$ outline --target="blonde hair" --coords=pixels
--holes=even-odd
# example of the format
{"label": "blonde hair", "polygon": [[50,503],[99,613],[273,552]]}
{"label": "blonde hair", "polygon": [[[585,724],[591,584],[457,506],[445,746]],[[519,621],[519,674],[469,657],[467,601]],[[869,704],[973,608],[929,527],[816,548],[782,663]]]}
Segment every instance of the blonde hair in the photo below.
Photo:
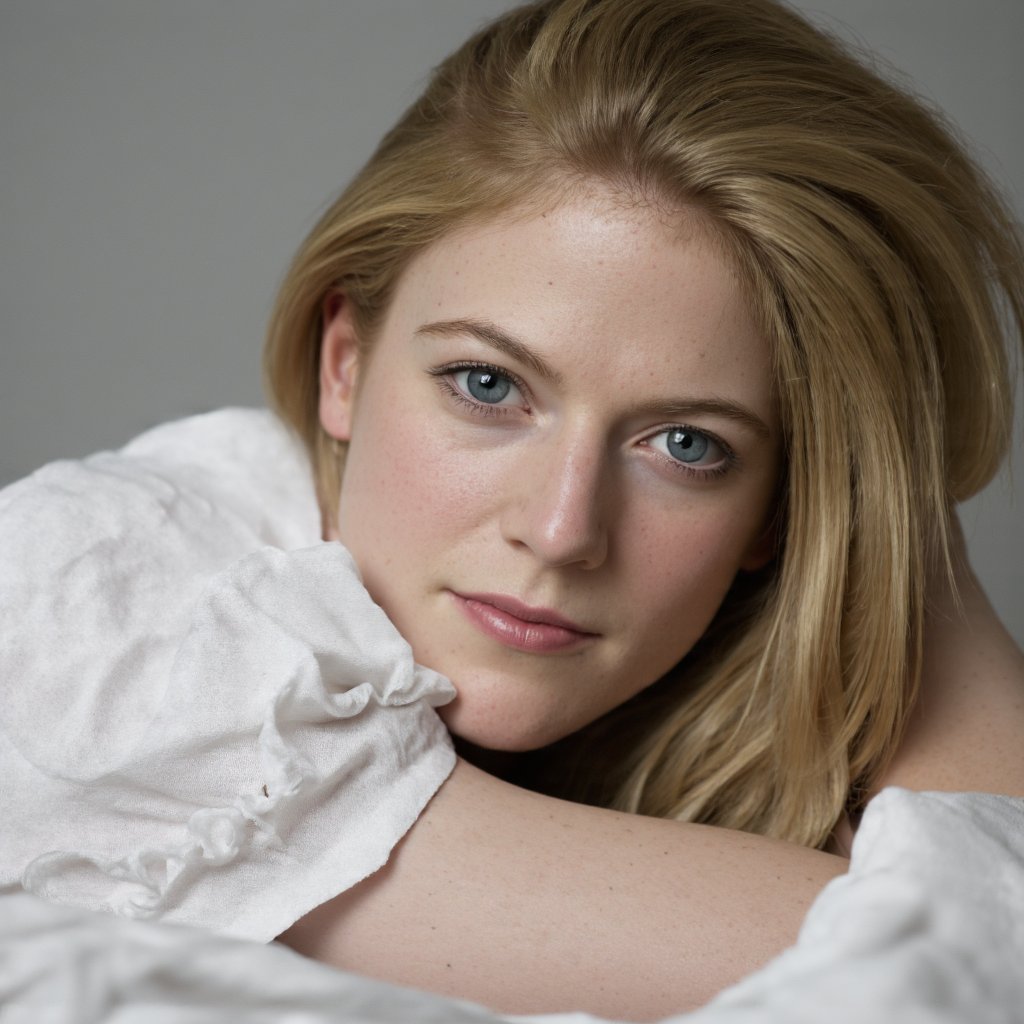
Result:
{"label": "blonde hair", "polygon": [[513,10],[467,41],[436,70],[424,94],[384,139],[373,158],[312,230],[285,278],[270,325],[265,366],[273,403],[310,448],[326,517],[335,516],[342,466],[317,418],[322,301],[339,289],[352,301],[362,344],[369,346],[403,268],[415,254],[457,226],[539,198],[560,184],[600,179],[632,195],[703,210],[731,244],[774,356],[788,461],[777,523],[778,555],[768,572],[738,581],[708,635],[674,672],[573,740],[601,802],[642,813],[708,822],[820,846],[853,794],[869,789],[895,750],[914,699],[920,666],[926,568],[947,559],[948,506],[979,490],[995,473],[1009,443],[1013,389],[1005,342],[1024,324],[1024,261],[1016,228],[996,193],[936,114],[855,59],[834,40],[773,0],[549,0]]}

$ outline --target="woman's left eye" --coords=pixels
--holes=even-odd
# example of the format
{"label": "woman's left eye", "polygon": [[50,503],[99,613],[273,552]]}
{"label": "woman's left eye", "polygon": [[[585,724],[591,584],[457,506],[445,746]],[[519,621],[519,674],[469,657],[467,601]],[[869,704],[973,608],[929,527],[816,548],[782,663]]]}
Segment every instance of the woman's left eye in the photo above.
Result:
{"label": "woman's left eye", "polygon": [[707,433],[683,426],[678,426],[666,429],[648,438],[646,442],[648,446],[669,457],[682,467],[706,473],[725,470],[733,460],[732,454],[725,445]]}

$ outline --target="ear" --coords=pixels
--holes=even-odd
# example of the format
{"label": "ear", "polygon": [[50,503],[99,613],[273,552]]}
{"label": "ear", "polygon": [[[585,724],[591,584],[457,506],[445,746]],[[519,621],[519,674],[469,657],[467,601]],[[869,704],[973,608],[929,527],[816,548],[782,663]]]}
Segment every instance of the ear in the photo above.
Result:
{"label": "ear", "polygon": [[323,329],[321,341],[319,411],[320,423],[326,433],[340,441],[350,441],[356,380],[359,366],[358,342],[351,303],[343,293],[333,292],[324,300],[322,312]]}

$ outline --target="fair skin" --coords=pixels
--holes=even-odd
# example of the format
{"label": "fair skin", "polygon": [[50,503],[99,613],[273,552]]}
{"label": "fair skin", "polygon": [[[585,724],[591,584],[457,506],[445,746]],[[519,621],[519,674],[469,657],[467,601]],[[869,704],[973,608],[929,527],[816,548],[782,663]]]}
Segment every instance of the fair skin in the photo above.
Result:
{"label": "fair skin", "polygon": [[[769,557],[765,529],[778,468],[777,424],[765,347],[753,327],[727,259],[693,215],[672,219],[590,193],[548,212],[479,225],[440,241],[407,268],[370,360],[360,363],[343,295],[325,305],[321,420],[328,433],[351,442],[336,535],[353,549],[371,591],[411,642],[417,657],[455,679],[461,695],[445,714],[450,730],[486,747],[523,750],[574,730],[646,685],[699,636],[732,577]],[[381,872],[302,918],[281,940],[310,956],[369,975],[471,999],[517,1014],[578,1008],[620,1019],[651,1019],[696,1006],[793,943],[803,915],[824,884],[846,869],[843,858],[756,836],[574,805],[520,790],[461,762]],[[963,566],[964,608],[954,609],[940,581],[931,611],[924,694],[908,737],[884,783],[1024,794],[1024,762],[1013,739],[1024,731],[1024,665]],[[660,461],[675,452],[692,458],[695,446],[668,448],[665,428],[676,424],[721,440],[737,457],[721,475],[695,478]],[[557,372],[557,382],[473,333],[422,331],[422,325],[472,320],[500,325]],[[506,608],[468,614],[458,603],[463,592],[502,595],[567,616],[585,635],[520,619]],[[462,367],[477,361],[514,375],[515,392]],[[498,395],[505,414],[475,412],[438,381],[470,399]],[[769,429],[743,431],[735,407],[752,414]],[[666,399],[689,402],[686,418],[667,414]],[[687,630],[667,630],[664,605]]]}
{"label": "fair skin", "polygon": [[341,298],[331,303],[323,345],[322,420],[332,435],[350,442],[337,524],[332,533],[354,554],[368,589],[412,646],[418,660],[457,681],[459,697],[440,713],[452,732],[487,749],[522,750],[546,745],[591,722],[670,670],[705,630],[737,573],[762,566],[771,552],[766,533],[779,471],[779,431],[771,384],[770,359],[729,264],[706,223],[692,212],[666,220],[655,208],[624,205],[601,193],[583,195],[539,215],[515,215],[453,233],[420,255],[404,273],[367,365],[360,365],[350,309]]}

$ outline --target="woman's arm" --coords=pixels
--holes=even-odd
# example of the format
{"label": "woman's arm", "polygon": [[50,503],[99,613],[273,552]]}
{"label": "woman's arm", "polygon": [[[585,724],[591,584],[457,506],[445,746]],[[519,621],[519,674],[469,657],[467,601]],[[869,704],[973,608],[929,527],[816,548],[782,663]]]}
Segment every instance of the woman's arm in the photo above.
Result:
{"label": "woman's arm", "polygon": [[697,1006],[792,943],[806,910],[824,884],[847,868],[845,859],[744,833],[618,813],[556,800],[513,787],[462,761],[381,872],[305,916],[280,939],[306,955],[367,975],[479,1001],[506,1012],[525,1013],[574,1008],[619,1018],[650,1019]]}
{"label": "woman's arm", "polygon": [[[571,1007],[619,1018],[651,1018],[697,1006],[792,943],[806,909],[827,881],[845,870],[846,862],[838,857],[742,833],[616,813],[554,800],[513,787],[461,762],[383,870],[300,920],[281,940],[307,955],[369,975],[480,1001],[508,1012],[539,1012]],[[982,593],[961,552],[957,570],[958,603],[943,576],[936,574],[926,629],[926,655],[921,697],[905,739],[882,783],[915,789],[974,790],[1024,796],[1024,659]],[[834,848],[844,849],[842,824]]]}

